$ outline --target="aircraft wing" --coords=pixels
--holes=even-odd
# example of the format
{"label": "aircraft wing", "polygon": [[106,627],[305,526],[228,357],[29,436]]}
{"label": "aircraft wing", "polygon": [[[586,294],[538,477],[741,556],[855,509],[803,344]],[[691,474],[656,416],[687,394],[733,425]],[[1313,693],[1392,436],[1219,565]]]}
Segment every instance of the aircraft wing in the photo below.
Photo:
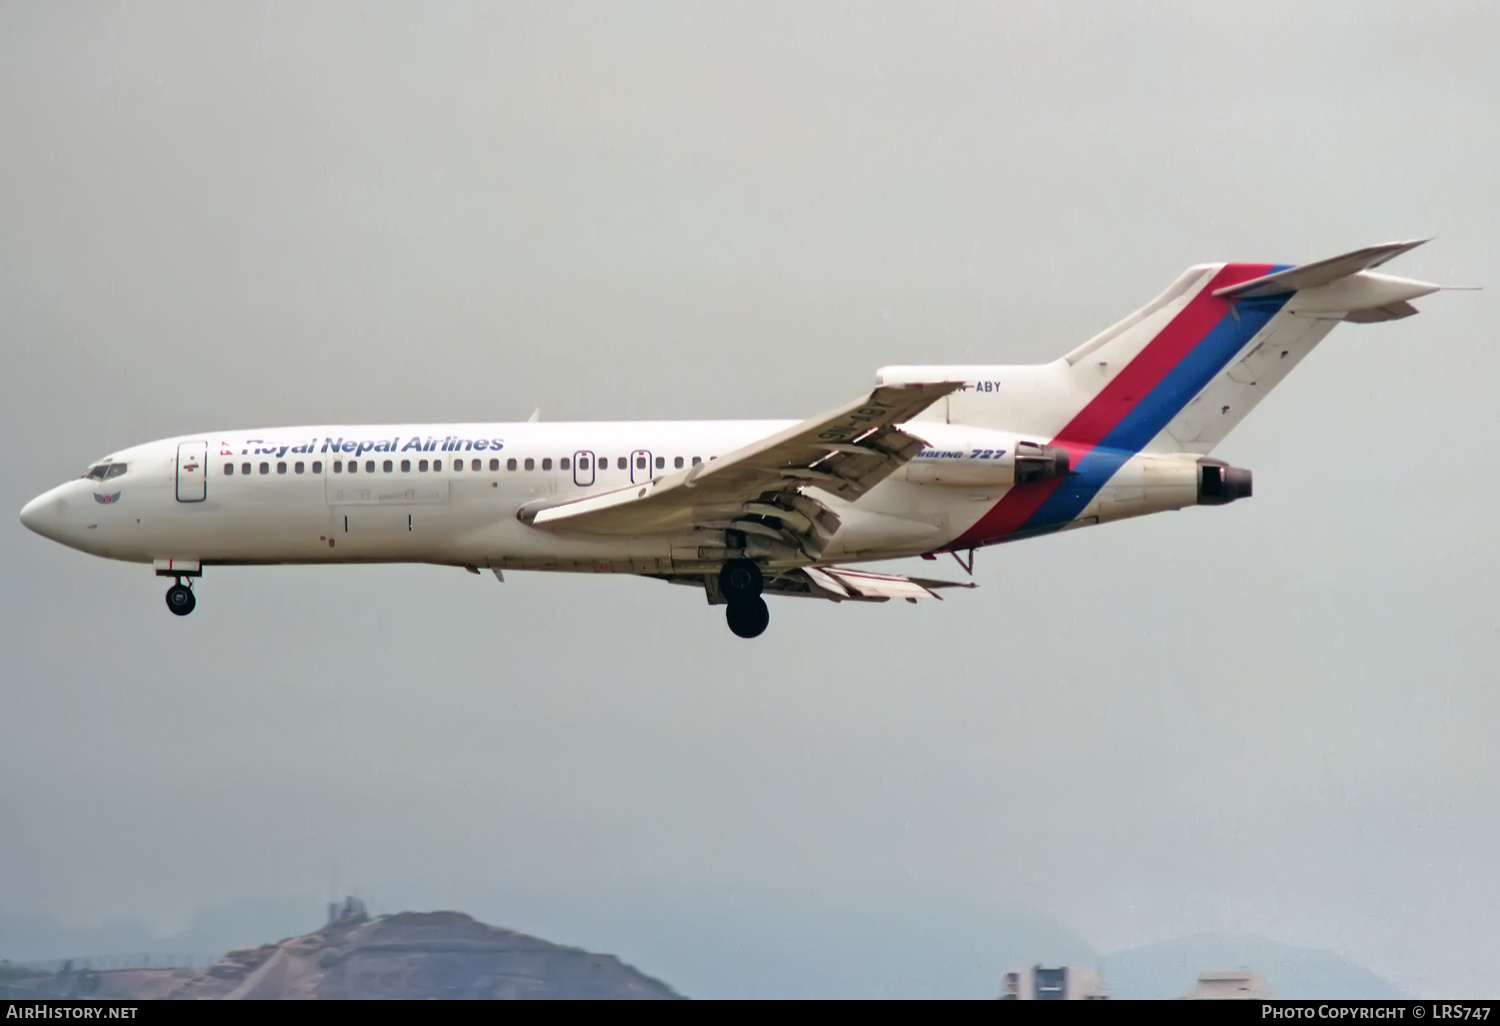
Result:
{"label": "aircraft wing", "polygon": [[849,501],[857,500],[923,449],[927,442],[897,427],[962,386],[961,382],[881,386],[862,398],[731,453],[651,481],[568,502],[539,504],[522,508],[520,518],[535,527],[558,531],[604,534],[654,534],[702,528],[728,528],[799,543],[813,558],[837,528],[838,518],[828,507],[801,493],[804,488],[815,488]]}
{"label": "aircraft wing", "polygon": [[[847,601],[884,602],[897,597],[913,603],[925,599],[943,599],[938,590],[949,588],[974,589],[978,584],[876,573],[837,566],[802,567],[777,573],[767,578],[763,593],[815,598],[837,602]],[[663,576],[669,582],[702,588],[702,578],[695,576]]]}
{"label": "aircraft wing", "polygon": [[837,601],[851,600],[884,602],[892,598],[903,598],[913,603],[926,598],[942,599],[937,589],[953,587],[974,588],[977,584],[882,574],[836,566],[802,567],[770,583],[766,590],[776,592],[801,593],[800,583],[806,582],[807,594]]}

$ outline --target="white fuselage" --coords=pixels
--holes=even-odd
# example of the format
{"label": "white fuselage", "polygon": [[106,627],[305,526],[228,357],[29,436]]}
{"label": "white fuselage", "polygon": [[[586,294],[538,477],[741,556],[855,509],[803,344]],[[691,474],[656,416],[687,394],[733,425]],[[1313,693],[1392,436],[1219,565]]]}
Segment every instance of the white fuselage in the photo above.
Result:
{"label": "white fuselage", "polygon": [[[297,427],[203,434],[154,442],[113,453],[94,468],[95,476],[75,479],[33,500],[21,515],[28,527],[63,544],[103,557],[158,565],[410,562],[494,568],[662,574],[713,570],[693,540],[665,535],[619,536],[557,532],[529,526],[516,516],[528,503],[565,501],[638,484],[724,455],[791,426],[793,421],[709,421],[705,422],[555,423]],[[1015,435],[976,427],[921,420],[912,424],[930,448],[852,505],[825,495],[822,500],[839,508],[843,524],[819,562],[889,559],[939,551],[962,538],[965,548],[1006,539],[964,537],[1013,485]],[[1196,502],[1197,462],[1191,455],[1139,455],[1128,460],[1073,522],[1089,523],[1192,505]]]}
{"label": "white fuselage", "polygon": [[1306,266],[1237,262],[1192,266],[1148,304],[1054,361],[1033,366],[892,366],[878,369],[874,391],[810,420],[296,427],[206,434],[160,441],[115,453],[24,507],[22,523],[48,538],[102,557],[153,564],[157,574],[176,578],[165,599],[176,616],[195,608],[191,582],[207,565],[410,562],[483,568],[641,574],[702,588],[709,602],[725,604],[728,626],[738,637],[759,637],[769,621],[763,594],[802,595],[837,601],[921,600],[954,583],[849,569],[836,564],[953,552],[1192,505],[1221,505],[1251,496],[1251,474],[1208,454],[1341,320],[1369,323],[1410,317],[1413,301],[1439,286],[1372,272],[1419,242],[1371,246]]}

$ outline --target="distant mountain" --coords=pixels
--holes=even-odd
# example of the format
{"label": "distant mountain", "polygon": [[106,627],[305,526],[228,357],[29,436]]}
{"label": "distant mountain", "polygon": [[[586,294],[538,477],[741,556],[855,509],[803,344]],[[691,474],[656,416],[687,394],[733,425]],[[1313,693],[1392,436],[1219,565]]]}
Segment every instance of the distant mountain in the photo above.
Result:
{"label": "distant mountain", "polygon": [[[552,917],[547,895],[508,894],[483,904],[481,915],[516,923],[535,935],[562,935],[593,950],[622,952],[666,974],[689,994],[714,998],[995,998],[1004,970],[1034,964],[1083,966],[1099,970],[1115,998],[1176,998],[1193,990],[1199,972],[1246,967],[1260,974],[1276,996],[1292,999],[1349,998],[1391,999],[1403,996],[1391,983],[1328,952],[1302,949],[1264,939],[1205,936],[1179,939],[1100,956],[1086,941],[1041,911],[991,898],[936,899],[914,888],[891,887],[875,903],[836,893],[804,897],[793,909],[750,892],[698,891],[655,893],[647,902],[631,887],[594,894],[588,917]],[[0,959],[31,962],[70,959],[95,969],[143,962],[130,956],[145,954],[193,954],[198,967],[150,984],[168,991],[180,989],[230,949],[214,970],[218,979],[241,981],[283,947],[293,955],[326,931],[306,932],[321,919],[317,897],[231,903],[203,910],[181,934],[159,938],[141,924],[121,922],[90,930],[68,930],[49,918],[0,914]],[[458,917],[482,932],[494,929],[457,913],[430,913]],[[330,936],[318,957],[339,950]],[[555,948],[576,953],[567,957],[600,958],[574,948]],[[288,936],[293,940],[261,947],[262,942]],[[674,989],[636,973],[669,994]]]}
{"label": "distant mountain", "polygon": [[1398,988],[1368,970],[1327,951],[1300,948],[1263,938],[1202,935],[1149,944],[1104,956],[1104,976],[1112,997],[1122,999],[1165,999],[1181,997],[1194,989],[1199,972],[1247,968],[1259,974],[1277,999],[1304,1000],[1362,999],[1379,1000],[1408,998]]}
{"label": "distant mountain", "polygon": [[119,971],[77,970],[10,981],[10,996],[36,999],[49,996],[124,999],[466,999],[676,999],[682,997],[666,985],[607,955],[595,954],[484,924],[457,912],[409,913],[341,921],[311,933],[258,947],[233,950],[207,969],[134,969]]}

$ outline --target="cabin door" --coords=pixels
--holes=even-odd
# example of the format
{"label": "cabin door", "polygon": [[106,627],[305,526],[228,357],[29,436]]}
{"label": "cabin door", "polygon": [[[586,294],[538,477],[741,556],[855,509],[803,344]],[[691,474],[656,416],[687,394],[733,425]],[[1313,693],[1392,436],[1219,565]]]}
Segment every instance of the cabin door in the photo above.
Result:
{"label": "cabin door", "polygon": [[182,442],[178,447],[176,474],[176,499],[180,502],[200,502],[206,499],[206,441]]}

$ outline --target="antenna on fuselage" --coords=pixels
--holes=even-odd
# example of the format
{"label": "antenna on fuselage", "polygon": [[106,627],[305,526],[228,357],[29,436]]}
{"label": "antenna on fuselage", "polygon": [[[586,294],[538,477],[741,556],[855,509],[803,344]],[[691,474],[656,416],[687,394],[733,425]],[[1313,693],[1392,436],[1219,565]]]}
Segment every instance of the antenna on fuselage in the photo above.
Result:
{"label": "antenna on fuselage", "polygon": [[527,420],[528,423],[532,423],[539,422],[541,412],[539,408],[536,408]]}

